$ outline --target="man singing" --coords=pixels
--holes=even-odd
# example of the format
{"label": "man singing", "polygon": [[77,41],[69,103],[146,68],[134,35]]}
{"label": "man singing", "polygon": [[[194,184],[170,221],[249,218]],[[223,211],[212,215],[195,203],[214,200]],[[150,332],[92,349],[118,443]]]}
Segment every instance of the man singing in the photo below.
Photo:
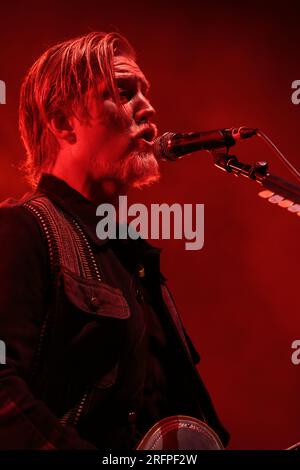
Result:
{"label": "man singing", "polygon": [[217,418],[208,394],[195,367],[199,357],[183,328],[164,278],[159,270],[159,251],[143,240],[99,239],[96,235],[96,207],[103,202],[113,204],[132,187],[142,187],[159,180],[159,166],[152,152],[152,143],[156,135],[156,126],[152,123],[155,112],[148,99],[149,84],[136,62],[134,51],[125,38],[115,33],[92,33],[58,44],[46,51],[31,67],[22,84],[20,103],[20,132],[26,151],[26,160],[23,166],[33,191],[18,201],[5,201],[0,208],[0,313],[0,334],[7,347],[7,363],[0,366],[0,449],[133,449],[153,424],[166,417],[174,415],[187,415],[200,419],[214,429],[225,445],[229,436]]}

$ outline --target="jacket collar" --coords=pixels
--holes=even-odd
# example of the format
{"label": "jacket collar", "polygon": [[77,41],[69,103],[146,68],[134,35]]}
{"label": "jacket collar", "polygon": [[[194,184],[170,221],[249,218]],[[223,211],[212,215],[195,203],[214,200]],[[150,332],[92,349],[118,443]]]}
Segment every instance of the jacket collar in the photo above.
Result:
{"label": "jacket collar", "polygon": [[37,193],[46,195],[46,196],[67,213],[71,215],[80,225],[91,240],[98,245],[104,245],[108,240],[100,240],[96,234],[96,226],[100,219],[96,217],[96,205],[70,186],[64,181],[50,174],[43,173],[36,190]]}
{"label": "jacket collar", "polygon": [[[74,218],[83,229],[90,241],[99,246],[107,244],[110,240],[108,239],[103,240],[98,238],[96,232],[96,226],[100,219],[96,214],[97,206],[69,185],[64,181],[50,174],[43,173],[36,190],[36,193],[45,195],[66,212]],[[149,255],[159,256],[161,249],[153,246],[141,237],[136,240],[127,239],[123,240],[118,240],[118,244],[129,250],[134,246],[134,250],[142,256]]]}

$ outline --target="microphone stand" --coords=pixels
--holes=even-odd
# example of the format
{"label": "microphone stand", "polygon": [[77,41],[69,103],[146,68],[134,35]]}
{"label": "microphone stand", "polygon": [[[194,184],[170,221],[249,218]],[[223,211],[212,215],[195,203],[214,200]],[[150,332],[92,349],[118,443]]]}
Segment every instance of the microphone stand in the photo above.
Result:
{"label": "microphone stand", "polygon": [[282,207],[286,207],[291,212],[300,214],[300,186],[289,182],[268,172],[268,162],[263,161],[259,161],[252,165],[240,162],[235,155],[231,155],[212,151],[215,166],[230,173],[233,173],[237,176],[242,176],[255,181],[263,186],[268,191],[264,191],[258,194],[263,198],[267,198],[270,202],[279,204]]}

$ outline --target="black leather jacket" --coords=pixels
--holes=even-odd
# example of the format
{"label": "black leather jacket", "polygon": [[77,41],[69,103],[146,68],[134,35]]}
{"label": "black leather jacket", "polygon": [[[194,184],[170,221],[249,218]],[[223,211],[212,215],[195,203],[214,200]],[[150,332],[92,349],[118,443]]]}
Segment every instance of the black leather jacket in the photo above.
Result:
{"label": "black leather jacket", "polygon": [[[62,267],[54,281],[51,277],[46,241],[35,219],[22,205],[29,195],[17,202],[5,202],[0,209],[0,339],[6,342],[8,364],[0,366],[0,449],[55,449],[132,448],[147,429],[157,420],[169,414],[189,414],[206,421],[220,436],[225,445],[228,440],[228,434],[217,418],[208,394],[195,367],[199,358],[179,319],[175,306],[159,267],[159,250],[142,240],[102,241],[97,238],[95,229],[97,221],[95,206],[61,180],[49,175],[44,175],[38,187],[39,192],[47,195],[55,204],[74,216],[90,241],[102,275],[102,282],[83,280]],[[137,267],[142,265],[146,273],[145,279],[141,280],[136,275]]]}

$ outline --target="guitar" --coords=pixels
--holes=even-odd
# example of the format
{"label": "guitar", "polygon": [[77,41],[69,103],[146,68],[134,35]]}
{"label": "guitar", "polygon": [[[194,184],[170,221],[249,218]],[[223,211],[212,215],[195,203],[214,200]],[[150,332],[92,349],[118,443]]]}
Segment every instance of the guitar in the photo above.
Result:
{"label": "guitar", "polygon": [[139,443],[135,450],[223,450],[224,448],[217,434],[205,423],[193,417],[182,415],[166,417],[153,425]]}
{"label": "guitar", "polygon": [[[166,417],[153,425],[139,443],[135,450],[225,450],[217,434],[205,423],[193,417],[182,415]],[[285,449],[288,450],[300,451],[300,442],[299,442]]]}

